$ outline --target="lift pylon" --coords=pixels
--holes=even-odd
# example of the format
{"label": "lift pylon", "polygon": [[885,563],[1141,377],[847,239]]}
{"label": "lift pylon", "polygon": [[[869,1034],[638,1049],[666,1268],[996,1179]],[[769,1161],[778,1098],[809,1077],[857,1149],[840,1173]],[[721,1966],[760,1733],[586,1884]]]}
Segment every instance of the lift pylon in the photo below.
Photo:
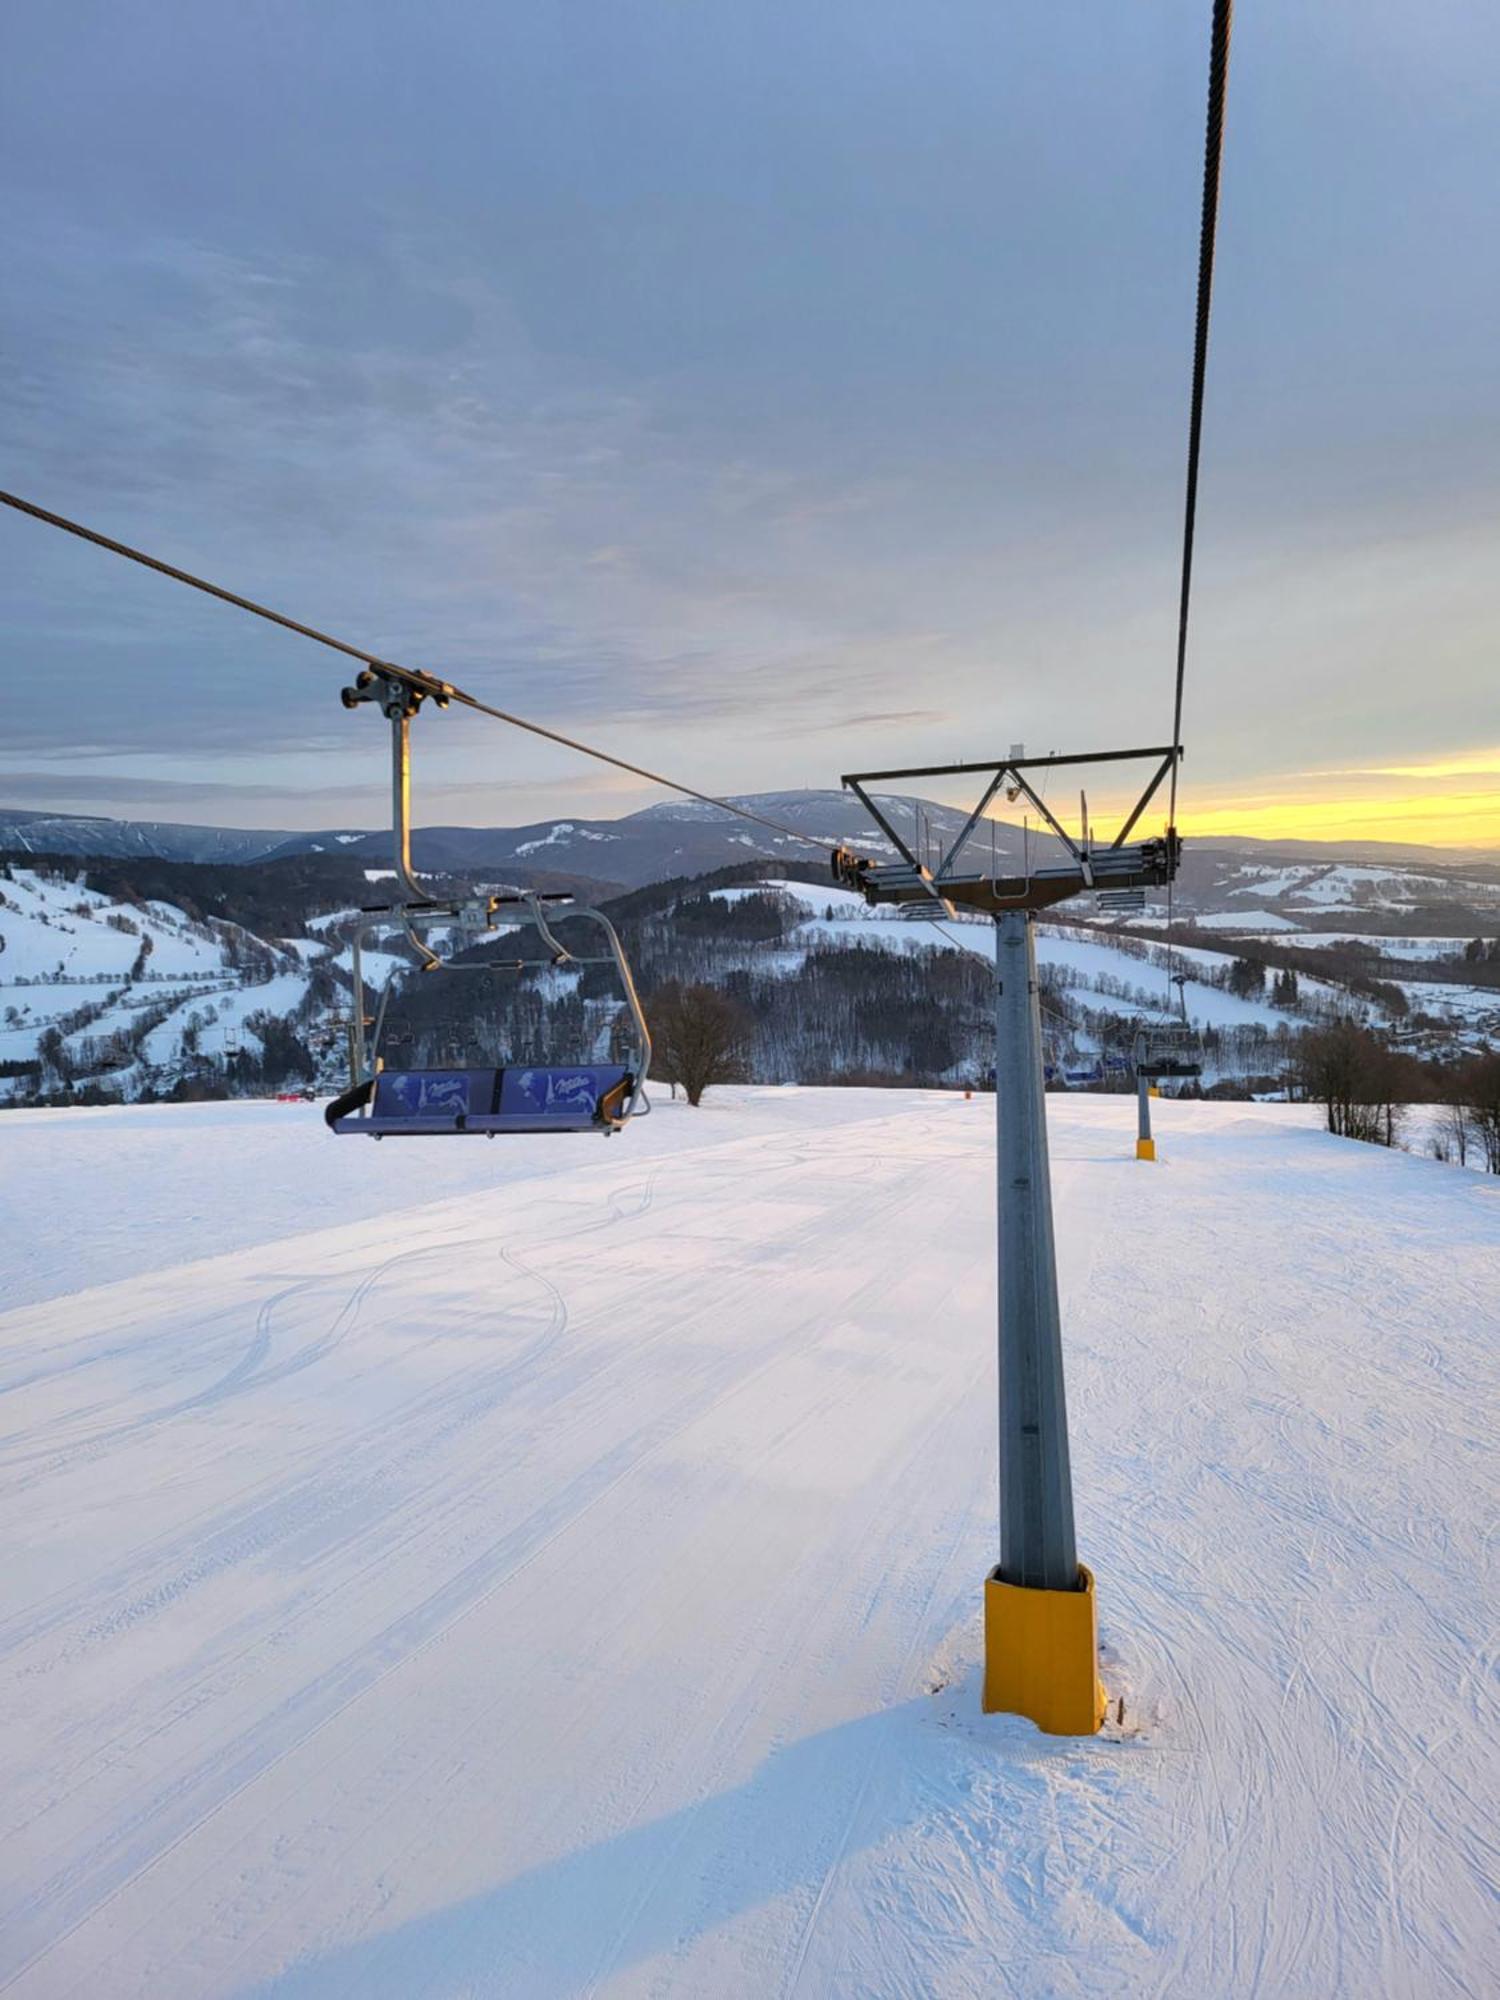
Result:
{"label": "lift pylon", "polygon": [[[1028,760],[1018,753],[992,762],[859,774],[845,778],[895,848],[896,860],[878,864],[835,855],[834,873],[873,903],[940,901],[950,912],[961,906],[993,916],[996,936],[995,982],[999,1462],[999,1559],[984,1583],[985,1711],[1024,1714],[1049,1734],[1085,1735],[1097,1732],[1106,1704],[1097,1669],[1097,1618],[1093,1576],[1077,1556],[1045,1109],[1043,1053],[1035,948],[1035,914],[1080,893],[1161,885],[1174,877],[1181,849],[1175,830],[1135,843],[1129,838],[1177,759],[1177,751],[1157,749]],[[977,774],[985,781],[978,803],[935,869],[912,850],[866,788],[870,783]],[[1029,774],[1039,766],[1117,763],[1149,757],[1156,767],[1116,834],[1102,838],[1082,803],[1077,837],[1051,812]],[[1001,786],[1013,804],[1024,796],[1050,830],[1051,842],[1035,855],[1025,841],[1020,873],[974,870],[965,853]]]}

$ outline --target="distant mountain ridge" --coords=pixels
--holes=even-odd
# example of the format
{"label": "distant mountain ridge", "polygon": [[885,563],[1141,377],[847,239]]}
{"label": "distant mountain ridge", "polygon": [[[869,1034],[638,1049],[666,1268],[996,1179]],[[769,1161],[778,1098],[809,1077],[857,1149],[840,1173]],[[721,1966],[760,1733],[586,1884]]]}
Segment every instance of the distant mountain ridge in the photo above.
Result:
{"label": "distant mountain ridge", "polygon": [[[513,827],[423,826],[412,836],[415,865],[427,871],[534,882],[546,875],[589,884],[606,893],[708,872],[756,858],[817,863],[820,843],[838,842],[882,860],[892,849],[855,797],[843,790],[805,790],[739,795],[733,802],[789,829],[783,833],[690,799],[662,802],[615,819],[563,817]],[[1500,902],[1500,856],[1375,842],[1330,843],[1189,837],[1177,899],[1178,914],[1244,909],[1246,898],[1262,892],[1268,903],[1329,901],[1306,887],[1319,870],[1354,869],[1365,879],[1354,900],[1403,906],[1452,902],[1462,906],[1461,926]],[[146,857],[184,863],[252,864],[312,855],[342,856],[369,869],[390,866],[390,831],[344,827],[312,831],[244,829],[0,808],[0,853],[88,858]],[[935,860],[965,824],[963,811],[929,801],[880,795],[894,826]],[[981,867],[993,841],[997,863],[1019,867],[1024,837],[1018,828],[999,825],[976,836],[969,855]],[[1378,879],[1384,871],[1405,893],[1383,894]]]}
{"label": "distant mountain ridge", "polygon": [[[546,868],[632,889],[673,876],[705,872],[759,855],[774,859],[817,859],[819,842],[851,843],[879,857],[890,848],[856,799],[840,790],[750,794],[733,802],[792,830],[784,834],[695,801],[667,801],[615,819],[563,817],[514,827],[424,826],[413,830],[413,860],[420,869],[459,872]],[[143,856],[183,862],[252,862],[331,852],[374,866],[389,865],[391,835],[386,829],[253,830],[0,809],[0,852],[91,858]],[[958,834],[966,814],[925,800],[894,805],[895,822],[909,838],[919,812],[925,837],[934,843]],[[1002,857],[1019,853],[1020,833],[1000,827],[995,841]]]}

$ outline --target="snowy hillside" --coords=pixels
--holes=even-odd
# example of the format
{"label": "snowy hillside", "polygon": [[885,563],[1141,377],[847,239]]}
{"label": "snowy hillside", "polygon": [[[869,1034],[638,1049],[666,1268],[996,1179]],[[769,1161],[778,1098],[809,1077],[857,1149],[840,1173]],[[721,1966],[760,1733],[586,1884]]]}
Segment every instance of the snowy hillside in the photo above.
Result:
{"label": "snowy hillside", "polygon": [[[254,869],[162,863],[0,864],[0,1103],[192,1094],[257,1094],[343,1083],[351,988],[350,930],[364,902],[386,895],[390,872],[347,859],[266,863]],[[646,887],[612,903],[646,994],[675,979],[730,989],[753,1023],[750,1076],[758,1081],[980,1082],[990,1066],[992,926],[962,916],[936,923],[864,901],[811,866],[763,873],[764,863],[742,862],[733,870]],[[1181,1006],[1207,1039],[1206,1081],[1274,1089],[1294,1062],[1297,1035],[1335,1015],[1398,1026],[1413,1051],[1452,1058],[1500,1040],[1500,986],[1488,964],[1466,965],[1457,939],[1298,932],[1244,940],[1206,924],[1171,946],[1133,927],[1104,928],[1084,900],[1037,927],[1050,1060],[1066,1071],[1127,1054],[1139,1021]],[[368,999],[393,986],[387,1029],[410,1063],[489,1060],[498,1046],[522,1060],[608,1058],[620,994],[570,968],[498,981],[408,979],[413,960],[386,936],[365,954]],[[1276,954],[1297,973],[1278,988],[1275,965],[1246,962],[1244,951]],[[440,951],[467,942],[434,932]]]}
{"label": "snowy hillside", "polygon": [[[1170,949],[1079,923],[1039,921],[1036,932],[1037,963],[1051,983],[1053,1017],[1064,995],[1082,1017],[1072,1040],[1074,1047],[1093,1048],[1087,1015],[1107,1011],[1152,1016],[1179,1007],[1178,989],[1167,984],[1168,971],[1186,972],[1179,1002],[1195,1028],[1218,1030],[1252,1027],[1275,1033],[1310,1025],[1324,1008],[1362,1015],[1371,1011],[1339,987],[1311,976],[1302,981],[1302,1010],[1295,1014],[1271,1005],[1268,998],[1235,994],[1219,984],[1231,960],[1223,951],[1180,945]],[[770,895],[796,905],[799,920],[779,948],[782,970],[795,971],[800,955],[815,949],[873,947],[899,953],[960,949],[990,965],[994,956],[994,928],[988,921],[963,917],[935,920],[907,916],[898,905],[868,905],[856,891],[768,879],[711,892],[727,904]],[[1210,1065],[1210,1075],[1233,1070],[1227,1059]]]}
{"label": "snowy hillside", "polygon": [[979,1583],[995,1552],[992,1102],[910,1092],[744,1090],[657,1109],[622,1138],[386,1147],[333,1140],[302,1106],[237,1104],[9,1114],[1,1156],[0,1462],[9,1552],[0,1597],[0,1795],[6,1827],[0,1980],[18,2000],[414,2000],[415,1995],[682,2000],[1173,1995],[1173,2000],[1444,2000],[1493,1990],[1499,1758],[1492,1664],[1500,1203],[1480,1176],[1322,1135],[1298,1108],[1161,1104],[1162,1165],[1136,1165],[1128,1101],[1049,1100],[1081,1548],[1098,1575],[1105,1672],[1124,1724],[1076,1742],[978,1711]]}
{"label": "snowy hillside", "polygon": [[126,904],[51,871],[12,866],[0,881],[0,1066],[0,1093],[23,1094],[47,1074],[110,1078],[115,1089],[128,1094],[153,1072],[178,1072],[188,1049],[219,1057],[261,1046],[251,1016],[294,1016],[307,994],[309,978],[299,955],[219,919],[195,920],[168,902],[139,900]]}

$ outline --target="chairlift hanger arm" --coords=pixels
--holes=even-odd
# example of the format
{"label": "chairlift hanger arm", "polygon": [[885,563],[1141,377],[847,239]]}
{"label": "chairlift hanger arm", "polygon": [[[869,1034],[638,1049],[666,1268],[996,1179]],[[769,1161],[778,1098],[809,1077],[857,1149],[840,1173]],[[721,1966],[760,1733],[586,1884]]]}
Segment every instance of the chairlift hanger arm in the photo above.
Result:
{"label": "chairlift hanger arm", "polygon": [[[425,895],[413,872],[411,850],[410,775],[410,726],[424,699],[431,695],[439,707],[447,707],[453,691],[450,685],[427,675],[416,677],[394,673],[383,667],[368,666],[341,693],[342,704],[350,710],[368,702],[376,705],[391,724],[393,865],[398,883],[413,903],[421,903]],[[417,953],[423,970],[435,970],[440,962],[409,923],[404,926],[408,942]]]}

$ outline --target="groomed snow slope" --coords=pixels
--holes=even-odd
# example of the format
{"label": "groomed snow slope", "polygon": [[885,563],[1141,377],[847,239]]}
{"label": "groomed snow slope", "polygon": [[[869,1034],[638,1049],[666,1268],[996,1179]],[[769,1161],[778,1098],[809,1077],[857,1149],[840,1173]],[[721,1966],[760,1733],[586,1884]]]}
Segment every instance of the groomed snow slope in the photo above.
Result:
{"label": "groomed snow slope", "polygon": [[1164,1164],[1135,1165],[1130,1100],[1050,1100],[1082,1551],[1098,1571],[1108,1684],[1126,1699],[1124,1735],[1070,1743],[977,1711],[978,1585],[994,1549],[991,1101],[920,1094],[745,1090],[658,1111],[620,1140],[338,1146],[308,1110],[245,1104],[6,1114],[0,1197],[22,1255],[0,1324],[0,1449],[8,1548],[0,1621],[1,1982],[28,2000],[83,1996],[767,1996],[1477,1996],[1495,1991],[1496,1754],[1492,1624],[1500,1193],[1477,1175],[1326,1138],[1296,1108],[1158,1104]]}

